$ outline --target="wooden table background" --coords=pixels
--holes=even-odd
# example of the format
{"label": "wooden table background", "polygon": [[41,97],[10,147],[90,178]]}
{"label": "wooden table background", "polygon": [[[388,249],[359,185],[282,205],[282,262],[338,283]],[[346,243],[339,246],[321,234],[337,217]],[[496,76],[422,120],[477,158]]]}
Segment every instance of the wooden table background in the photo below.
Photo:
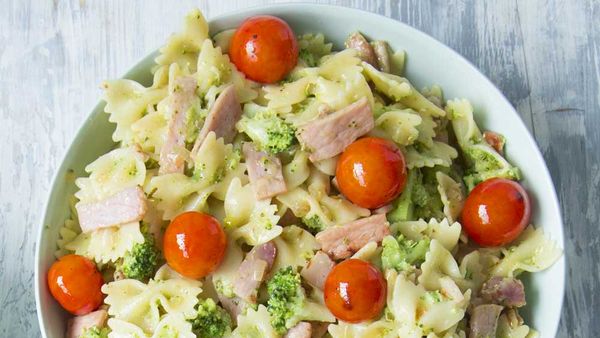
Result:
{"label": "wooden table background", "polygon": [[[40,335],[36,314],[33,285],[34,250],[39,221],[52,176],[77,129],[100,97],[99,83],[104,79],[118,77],[142,57],[158,47],[171,33],[179,28],[183,14],[196,5],[209,18],[236,8],[269,3],[261,0],[160,1],[44,0],[0,0],[0,206],[0,337],[36,337]],[[321,1],[323,2],[364,9],[397,19],[428,33],[465,56],[495,83],[517,109],[538,143],[549,167],[561,201],[565,224],[566,252],[568,262],[567,289],[558,337],[592,337],[600,333],[600,321],[595,317],[600,309],[600,237],[598,233],[600,201],[600,1],[508,1],[395,1]]]}

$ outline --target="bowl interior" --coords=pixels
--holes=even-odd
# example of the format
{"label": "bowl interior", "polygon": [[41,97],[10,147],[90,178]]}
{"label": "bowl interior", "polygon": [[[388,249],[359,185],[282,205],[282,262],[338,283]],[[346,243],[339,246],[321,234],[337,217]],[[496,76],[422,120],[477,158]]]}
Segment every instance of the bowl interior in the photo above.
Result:
{"label": "bowl interior", "polygon": [[[213,34],[222,30],[236,27],[246,17],[258,14],[271,14],[285,19],[297,34],[320,31],[338,49],[342,48],[344,39],[349,33],[358,30],[370,37],[388,41],[393,49],[405,49],[408,55],[406,75],[417,88],[438,84],[443,88],[446,100],[457,97],[469,99],[475,108],[476,119],[482,128],[502,133],[507,137],[507,157],[523,170],[524,184],[531,194],[533,205],[533,221],[562,246],[563,240],[562,222],[556,195],[550,176],[536,144],[512,106],[487,78],[466,60],[450,49],[422,32],[394,20],[364,11],[334,6],[301,4],[286,4],[241,10],[210,20],[210,30]],[[46,286],[46,272],[54,260],[59,229],[69,214],[68,200],[75,191],[74,178],[84,175],[83,167],[114,146],[111,136],[115,126],[108,122],[108,115],[103,113],[104,103],[96,106],[77,134],[56,174],[42,221],[37,246],[35,288],[39,323],[43,335],[47,337],[63,337],[67,315],[51,297]],[[543,272],[525,276],[528,306],[524,314],[527,323],[540,332],[541,337],[554,337],[559,321],[564,291],[565,259],[561,258],[554,266]],[[145,58],[124,76],[147,85],[151,84],[150,68],[153,64],[154,54]]]}

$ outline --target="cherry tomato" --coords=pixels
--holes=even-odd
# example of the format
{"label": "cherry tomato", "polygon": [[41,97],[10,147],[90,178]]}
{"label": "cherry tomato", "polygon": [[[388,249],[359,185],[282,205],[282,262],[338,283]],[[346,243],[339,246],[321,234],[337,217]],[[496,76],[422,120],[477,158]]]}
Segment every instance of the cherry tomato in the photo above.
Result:
{"label": "cherry tomato", "polygon": [[64,309],[75,315],[83,315],[91,312],[97,309],[103,302],[103,296],[101,288],[104,282],[102,276],[92,261],[82,256],[71,254],[62,257],[51,266],[47,275],[47,281],[49,289],[52,295]]}
{"label": "cherry tomato", "polygon": [[239,70],[252,80],[264,83],[274,83],[283,79],[296,65],[298,56],[298,47],[294,33],[286,22],[274,16],[262,15],[252,17],[244,21],[236,31],[231,41],[229,52],[232,61]]}
{"label": "cherry tomato", "polygon": [[356,259],[349,259],[333,267],[326,279],[324,290],[324,297],[326,305],[331,312],[338,318],[344,321],[354,323],[372,319],[380,314],[385,304],[386,298],[386,284],[381,272],[368,262]]}
{"label": "cherry tomato", "polygon": [[482,246],[502,246],[516,239],[529,223],[531,213],[529,196],[519,183],[504,178],[493,178],[480,183],[471,191],[466,200],[461,215],[462,224],[469,237]]}
{"label": "cherry tomato", "polygon": [[402,191],[406,183],[407,171],[403,154],[395,144],[388,140],[372,137],[366,137],[356,141],[346,148],[338,160],[336,171],[336,178],[340,191],[352,202],[362,207],[373,209],[381,207],[395,199]]}
{"label": "cherry tomato", "polygon": [[163,240],[163,249],[165,258],[170,267],[179,273],[189,278],[198,279],[203,277],[215,271],[223,260],[226,248],[226,236],[218,220],[208,214],[191,211],[179,215],[172,220],[165,232]]}

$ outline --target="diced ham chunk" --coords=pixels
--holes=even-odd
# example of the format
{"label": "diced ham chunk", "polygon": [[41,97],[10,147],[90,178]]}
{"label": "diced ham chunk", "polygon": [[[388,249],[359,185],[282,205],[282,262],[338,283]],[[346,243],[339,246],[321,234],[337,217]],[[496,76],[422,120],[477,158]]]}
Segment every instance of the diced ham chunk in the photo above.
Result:
{"label": "diced ham chunk", "polygon": [[303,268],[301,272],[301,276],[311,285],[319,289],[323,290],[326,278],[331,270],[335,265],[335,264],[328,255],[321,251],[318,251],[312,258],[309,262],[307,266]]}
{"label": "diced ham chunk", "polygon": [[196,154],[209,132],[214,131],[217,138],[223,138],[226,143],[231,143],[233,140],[236,133],[235,125],[239,120],[242,114],[242,110],[233,85],[229,85],[218,96],[210,110],[202,128],[200,131],[193,148],[192,155]]}
{"label": "diced ham chunk", "polygon": [[345,148],[361,136],[369,132],[374,126],[373,114],[369,103],[366,98],[362,98],[348,106],[331,114],[308,123],[302,126],[297,135],[298,139],[304,147],[310,152],[309,159],[314,162],[330,158],[342,153]]}
{"label": "diced ham chunk", "polygon": [[384,237],[390,234],[389,224],[385,214],[379,214],[357,220],[342,226],[338,226],[330,228],[321,232],[316,235],[317,242],[321,245],[321,249],[328,254],[334,259],[344,259],[349,257],[369,242],[376,242],[380,243]]}
{"label": "diced ham chunk", "polygon": [[218,297],[221,305],[229,314],[234,324],[237,323],[237,317],[245,312],[247,305],[244,301],[237,297],[229,298],[223,295],[219,294],[218,293]]}
{"label": "diced ham chunk", "polygon": [[483,139],[501,155],[503,155],[503,151],[505,142],[505,140],[503,136],[497,133],[490,131],[485,131],[483,134]]}
{"label": "diced ham chunk", "polygon": [[237,296],[251,303],[256,303],[257,290],[267,273],[267,263],[259,259],[254,260],[246,260],[241,263],[238,270],[238,276],[234,283],[234,291]]}
{"label": "diced ham chunk", "polygon": [[474,308],[469,321],[470,327],[469,338],[483,338],[496,337],[497,322],[503,308],[502,306],[491,304],[485,304],[483,305],[479,305]]}
{"label": "diced ham chunk", "polygon": [[310,323],[306,322],[300,322],[290,329],[288,331],[284,336],[284,338],[311,338],[312,334],[312,326]]}
{"label": "diced ham chunk", "polygon": [[310,321],[312,328],[312,338],[321,338],[327,333],[330,323],[314,321],[312,321],[311,323]]}
{"label": "diced ham chunk", "polygon": [[355,32],[348,36],[345,42],[346,48],[356,49],[359,58],[363,61],[367,62],[377,68],[377,60],[375,52],[371,45],[361,33]]}
{"label": "diced ham chunk", "polygon": [[197,86],[197,81],[192,75],[175,79],[175,90],[169,95],[167,108],[170,113],[167,135],[165,142],[161,149],[159,160],[159,170],[160,174],[177,173],[182,173],[185,165],[185,149],[186,113],[190,108],[194,98],[196,97],[195,93]]}
{"label": "diced ham chunk", "polygon": [[390,72],[391,65],[390,60],[388,45],[385,41],[378,40],[373,42],[372,45],[376,57],[379,70],[388,73]]}
{"label": "diced ham chunk", "polygon": [[374,210],[373,209],[373,214],[386,214],[394,209],[394,208],[393,204],[390,203]]}
{"label": "diced ham chunk", "polygon": [[525,293],[524,286],[520,280],[513,278],[505,278],[496,276],[491,278],[483,284],[480,294],[483,299],[487,302],[508,307],[521,307],[526,305]]}
{"label": "diced ham chunk", "polygon": [[257,199],[266,199],[287,192],[287,187],[283,177],[281,160],[275,156],[269,155],[267,153],[258,151],[253,147],[251,143],[244,143],[243,150],[246,161],[249,179]]}
{"label": "diced ham chunk", "polygon": [[266,261],[268,266],[269,272],[274,263],[277,253],[277,249],[276,245],[272,242],[268,242],[261,245],[255,246],[248,254],[246,257],[247,259],[249,255],[253,259],[260,259]]}
{"label": "diced ham chunk", "polygon": [[98,310],[87,314],[72,318],[68,321],[67,328],[66,338],[78,338],[88,329],[95,326],[101,328],[105,326],[107,320],[108,314],[106,310]]}
{"label": "diced ham chunk", "polygon": [[257,291],[266,276],[270,270],[276,257],[277,249],[274,243],[268,241],[267,243],[254,247],[246,256],[238,268],[238,274],[236,279],[234,282],[234,291],[238,297],[251,303],[256,303]]}
{"label": "diced ham chunk", "polygon": [[82,232],[89,232],[101,228],[109,227],[142,220],[147,210],[147,200],[143,191],[138,185],[124,190],[99,202],[87,203],[78,203],[76,207]]}

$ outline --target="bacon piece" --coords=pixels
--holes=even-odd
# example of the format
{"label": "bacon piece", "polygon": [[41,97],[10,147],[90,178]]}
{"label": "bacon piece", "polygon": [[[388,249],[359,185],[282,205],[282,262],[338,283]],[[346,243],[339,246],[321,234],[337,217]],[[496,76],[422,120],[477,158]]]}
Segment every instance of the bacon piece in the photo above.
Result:
{"label": "bacon piece", "polygon": [[377,68],[377,60],[375,52],[371,45],[361,33],[355,32],[348,36],[345,42],[346,48],[356,49],[359,58],[363,61],[367,62]]}
{"label": "bacon piece", "polygon": [[322,250],[328,254],[334,259],[344,259],[349,257],[369,242],[375,242],[380,243],[384,237],[390,234],[389,224],[385,214],[377,214],[372,216],[354,221],[342,226],[336,226],[320,232],[316,236],[316,240],[321,246]]}
{"label": "bacon piece", "polygon": [[87,314],[71,318],[68,322],[67,327],[66,338],[78,338],[88,329],[95,326],[99,328],[105,327],[108,316],[107,310],[98,310]]}
{"label": "bacon piece", "polygon": [[87,203],[78,203],[76,207],[82,232],[89,232],[101,228],[109,227],[142,220],[147,210],[147,199],[143,191],[138,185],[121,191],[99,202]]}
{"label": "bacon piece", "polygon": [[362,98],[348,106],[324,117],[312,121],[302,126],[297,134],[298,139],[303,146],[310,152],[309,159],[314,162],[330,158],[342,153],[344,149],[359,137],[369,132],[374,126],[374,120],[370,105],[366,98]]}
{"label": "bacon piece", "polygon": [[161,149],[159,160],[159,174],[178,173],[182,173],[185,165],[185,147],[186,113],[190,108],[194,98],[197,85],[197,81],[192,75],[175,79],[175,88],[168,98],[168,103],[167,108],[170,112],[167,135],[165,142]]}
{"label": "bacon piece", "polygon": [[228,85],[219,95],[213,104],[195,143],[192,152],[192,157],[196,154],[209,132],[213,131],[216,135],[216,138],[223,138],[226,143],[231,143],[236,135],[235,125],[241,117],[242,111],[240,103],[237,97],[234,85]]}
{"label": "bacon piece", "polygon": [[287,192],[287,187],[282,174],[282,165],[280,159],[275,156],[269,155],[267,153],[258,151],[253,147],[251,143],[244,143],[243,150],[246,161],[249,179],[252,185],[255,195],[257,199],[266,199]]}
{"label": "bacon piece", "polygon": [[306,267],[302,268],[301,275],[308,283],[317,288],[323,290],[326,278],[331,270],[335,265],[335,264],[328,255],[321,251],[318,251],[311,259]]}

